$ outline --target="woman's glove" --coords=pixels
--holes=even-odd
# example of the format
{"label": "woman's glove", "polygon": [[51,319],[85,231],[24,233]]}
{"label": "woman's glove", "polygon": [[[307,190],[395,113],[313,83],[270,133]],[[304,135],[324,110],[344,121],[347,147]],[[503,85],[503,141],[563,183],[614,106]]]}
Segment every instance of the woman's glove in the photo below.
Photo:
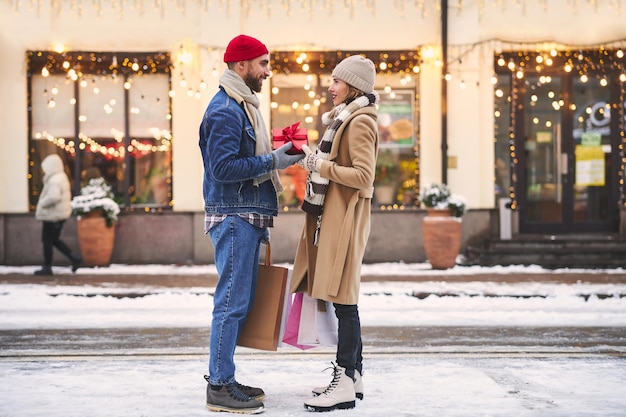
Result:
{"label": "woman's glove", "polygon": [[292,148],[293,144],[292,142],[288,142],[283,145],[277,149],[271,152],[273,160],[273,169],[284,169],[294,164],[303,158],[304,158],[304,154],[299,154],[291,155],[286,153]]}
{"label": "woman's glove", "polygon": [[321,166],[323,160],[306,145],[303,145],[302,148],[306,155],[302,161],[302,166],[306,169],[312,172],[320,172]]}

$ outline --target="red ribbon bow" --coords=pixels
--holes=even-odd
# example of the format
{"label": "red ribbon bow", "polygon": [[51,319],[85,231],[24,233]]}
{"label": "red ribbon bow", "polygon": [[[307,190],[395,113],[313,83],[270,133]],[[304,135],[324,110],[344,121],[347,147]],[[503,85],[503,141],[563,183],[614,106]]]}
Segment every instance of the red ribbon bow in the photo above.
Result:
{"label": "red ribbon bow", "polygon": [[293,141],[294,137],[295,134],[298,129],[300,122],[298,122],[290,126],[288,126],[282,129],[282,132],[286,139],[290,141]]}

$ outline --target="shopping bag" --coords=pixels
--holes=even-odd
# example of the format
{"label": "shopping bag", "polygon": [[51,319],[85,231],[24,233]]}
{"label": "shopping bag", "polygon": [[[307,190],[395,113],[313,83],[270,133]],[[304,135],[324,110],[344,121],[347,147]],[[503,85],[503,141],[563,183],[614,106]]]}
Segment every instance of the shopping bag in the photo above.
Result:
{"label": "shopping bag", "polygon": [[271,265],[271,244],[267,242],[265,263],[259,265],[256,291],[252,308],[248,314],[245,323],[238,340],[238,345],[262,350],[277,351],[284,311],[285,299],[288,283],[289,272],[288,268]]}
{"label": "shopping bag", "polygon": [[338,321],[334,311],[334,306],[329,302],[312,298],[305,293],[303,295],[299,329],[298,330],[298,343],[303,345],[324,346],[336,346],[338,342]]}
{"label": "shopping bag", "polygon": [[298,344],[298,331],[300,324],[303,293],[296,293],[291,301],[288,311],[282,342],[302,350],[308,350],[316,346]]}
{"label": "shopping bag", "polygon": [[286,285],[286,289],[284,297],[283,309],[278,341],[278,347],[283,347],[283,339],[285,332],[286,324],[291,306],[292,302],[292,296],[288,289],[290,288],[291,284],[292,274],[293,270],[288,268],[288,273]]}

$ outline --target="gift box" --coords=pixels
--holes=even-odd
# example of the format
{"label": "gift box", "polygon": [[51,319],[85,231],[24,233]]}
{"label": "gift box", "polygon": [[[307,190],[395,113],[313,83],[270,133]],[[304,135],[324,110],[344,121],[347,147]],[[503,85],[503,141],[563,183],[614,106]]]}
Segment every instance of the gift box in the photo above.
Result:
{"label": "gift box", "polygon": [[288,142],[292,142],[293,146],[287,153],[292,155],[304,153],[302,146],[308,144],[307,137],[307,130],[299,127],[300,122],[299,122],[281,129],[277,128],[272,129],[273,141],[273,148],[276,149]]}

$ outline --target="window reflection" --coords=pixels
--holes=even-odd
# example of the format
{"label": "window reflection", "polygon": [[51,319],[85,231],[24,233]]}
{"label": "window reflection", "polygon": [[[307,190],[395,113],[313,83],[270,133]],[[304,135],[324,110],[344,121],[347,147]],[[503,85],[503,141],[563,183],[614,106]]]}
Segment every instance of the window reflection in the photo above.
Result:
{"label": "window reflection", "polygon": [[[375,191],[373,202],[375,208],[390,209],[408,206],[415,207],[418,170],[417,149],[417,77],[403,70],[378,73],[376,89],[380,96],[380,101],[378,110],[380,142],[379,155],[376,168]],[[332,103],[327,90],[331,82],[331,59],[337,59],[338,52],[329,52],[319,61],[328,65],[313,65],[319,72],[315,74],[305,73],[297,65],[289,66],[289,52],[275,52],[272,67],[276,69],[271,79],[271,128],[283,128],[299,122],[300,126],[307,129],[309,146],[314,149],[325,130],[321,122],[321,115],[331,110]],[[285,189],[280,198],[280,203],[287,208],[300,206],[304,198],[304,186],[308,171],[298,166],[293,166],[280,172],[282,182]],[[407,61],[414,55],[398,52],[399,62],[403,59]],[[376,63],[376,54],[365,54]]]}
{"label": "window reflection", "polygon": [[61,54],[41,51],[29,53],[29,107],[31,118],[30,129],[31,209],[36,205],[42,182],[39,164],[50,153],[63,153],[74,193],[78,193],[82,185],[97,173],[111,185],[117,202],[126,207],[143,206],[166,208],[171,206],[172,196],[171,144],[170,55],[161,53],[121,53],[69,52]]}

